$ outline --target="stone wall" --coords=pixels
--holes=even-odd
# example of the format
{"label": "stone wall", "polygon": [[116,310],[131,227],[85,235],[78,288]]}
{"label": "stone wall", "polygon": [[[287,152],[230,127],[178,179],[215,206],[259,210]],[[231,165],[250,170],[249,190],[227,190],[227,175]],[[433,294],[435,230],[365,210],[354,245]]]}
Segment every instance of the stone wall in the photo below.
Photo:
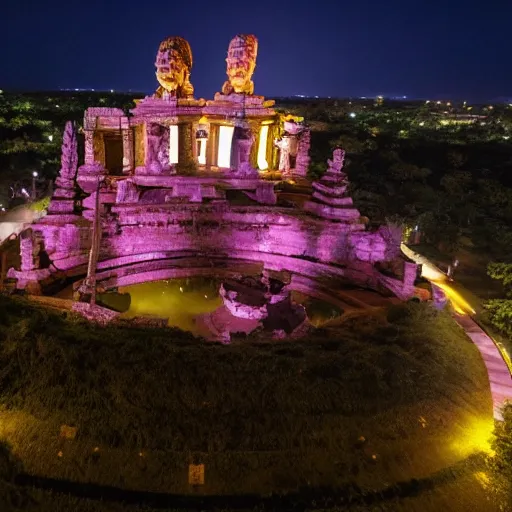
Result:
{"label": "stone wall", "polygon": [[[185,203],[181,204],[151,205],[116,205],[104,218],[98,270],[114,269],[130,263],[195,256],[218,259],[262,262],[266,267],[318,277],[333,275],[345,276],[361,284],[370,286],[377,282],[373,263],[385,257],[381,245],[375,243],[375,254],[368,254],[367,261],[356,261],[352,240],[373,239],[374,235],[365,232],[362,224],[342,224],[304,215],[295,210],[265,206],[241,207]],[[71,275],[78,275],[84,272],[91,243],[89,222],[81,225],[71,224],[60,225],[44,224],[33,225],[42,238],[45,250],[52,262],[50,273],[65,271]],[[365,250],[369,250],[373,244],[366,244]]]}

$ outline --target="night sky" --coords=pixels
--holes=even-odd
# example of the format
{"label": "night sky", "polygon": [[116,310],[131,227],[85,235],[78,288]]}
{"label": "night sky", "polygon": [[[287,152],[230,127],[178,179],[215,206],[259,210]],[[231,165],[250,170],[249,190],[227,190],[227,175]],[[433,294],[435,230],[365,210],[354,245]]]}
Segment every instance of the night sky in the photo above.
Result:
{"label": "night sky", "polygon": [[253,33],[259,38],[259,54],[254,78],[256,95],[279,96],[299,94],[325,96],[407,95],[411,97],[478,100],[512,97],[511,28],[512,2],[505,0],[407,0],[361,0],[267,1],[193,0],[189,1],[81,0],[54,0],[42,1],[4,0],[0,13],[0,89],[29,89],[86,88],[128,90],[149,92],[155,89],[154,60],[160,40],[170,35],[181,35],[191,43],[194,59],[191,79],[198,97],[210,97],[220,89],[225,78],[225,57],[229,41],[236,33]]}

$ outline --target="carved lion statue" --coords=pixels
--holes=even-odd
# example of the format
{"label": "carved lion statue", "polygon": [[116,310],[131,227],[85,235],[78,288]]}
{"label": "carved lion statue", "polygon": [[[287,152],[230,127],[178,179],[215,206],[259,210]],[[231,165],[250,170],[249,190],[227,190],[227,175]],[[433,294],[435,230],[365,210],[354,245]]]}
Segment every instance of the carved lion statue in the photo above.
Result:
{"label": "carved lion statue", "polygon": [[192,53],[189,43],[181,37],[177,36],[173,36],[161,41],[158,51],[155,64],[156,68],[156,77],[160,85],[155,94],[155,97],[161,98],[166,95],[178,98],[193,98],[194,88],[190,81],[190,76],[192,64]]}
{"label": "carved lion statue", "polygon": [[227,65],[227,73],[228,79],[224,84],[222,88],[222,94],[227,95],[234,93],[241,93],[251,95],[254,93],[254,84],[251,79],[256,66],[256,60],[258,48],[258,39],[253,35],[239,34],[232,39],[229,45],[226,61]]}

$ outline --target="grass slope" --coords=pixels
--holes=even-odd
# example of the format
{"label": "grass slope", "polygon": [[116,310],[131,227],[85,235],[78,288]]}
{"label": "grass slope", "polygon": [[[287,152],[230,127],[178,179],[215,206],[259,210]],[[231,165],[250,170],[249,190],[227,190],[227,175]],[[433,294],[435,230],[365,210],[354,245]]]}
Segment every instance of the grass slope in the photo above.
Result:
{"label": "grass slope", "polygon": [[[28,473],[135,489],[171,492],[190,492],[187,477],[188,463],[204,462],[206,478],[201,492],[213,493],[288,491],[302,485],[339,487],[349,484],[378,489],[394,482],[424,477],[458,462],[484,445],[483,437],[492,429],[491,402],[485,370],[477,350],[447,314],[439,313],[425,305],[408,305],[370,316],[354,316],[335,329],[316,330],[308,339],[291,342],[268,342],[257,337],[227,346],[207,343],[179,330],[140,330],[118,327],[100,328],[34,306],[23,300],[0,297],[0,437],[8,441]],[[78,427],[76,439],[68,440],[58,436],[62,424]]]}

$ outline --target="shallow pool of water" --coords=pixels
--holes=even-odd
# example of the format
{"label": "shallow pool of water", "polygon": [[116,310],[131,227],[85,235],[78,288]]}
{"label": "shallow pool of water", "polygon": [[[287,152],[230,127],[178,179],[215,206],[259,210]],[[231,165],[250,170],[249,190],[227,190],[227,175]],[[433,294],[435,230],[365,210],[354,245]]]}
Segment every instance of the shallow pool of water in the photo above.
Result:
{"label": "shallow pool of water", "polygon": [[219,294],[220,279],[199,277],[197,278],[177,279],[149,282],[119,288],[119,293],[129,294],[131,298],[130,307],[122,316],[127,319],[139,316],[152,316],[164,318],[168,318],[168,325],[177,327],[198,334],[202,334],[196,325],[195,318],[199,315],[212,312],[223,304]]}
{"label": "shallow pool of water", "polygon": [[[122,315],[125,319],[140,316],[150,316],[168,318],[168,325],[178,327],[198,335],[205,335],[195,321],[197,316],[212,312],[222,305],[222,300],[219,295],[219,289],[222,279],[198,277],[197,278],[177,279],[150,282],[119,288],[119,293],[131,295],[130,308]],[[310,322],[317,327],[322,325],[327,321],[340,315],[343,311],[329,303],[313,298],[298,292],[292,291],[293,300],[304,305]]]}

